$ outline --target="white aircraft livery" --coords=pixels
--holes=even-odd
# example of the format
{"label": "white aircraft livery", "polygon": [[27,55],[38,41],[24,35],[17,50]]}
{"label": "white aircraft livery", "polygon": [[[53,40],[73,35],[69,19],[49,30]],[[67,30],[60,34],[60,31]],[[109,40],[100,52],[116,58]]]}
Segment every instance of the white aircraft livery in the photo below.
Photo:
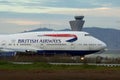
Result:
{"label": "white aircraft livery", "polygon": [[66,54],[78,56],[82,56],[93,53],[98,52],[105,49],[106,48],[106,44],[98,39],[92,36],[88,33],[83,31],[45,31],[43,32],[33,32],[21,33],[5,35],[0,35],[0,51],[3,52],[25,52],[30,51],[35,52],[39,54],[62,54],[66,53]]}

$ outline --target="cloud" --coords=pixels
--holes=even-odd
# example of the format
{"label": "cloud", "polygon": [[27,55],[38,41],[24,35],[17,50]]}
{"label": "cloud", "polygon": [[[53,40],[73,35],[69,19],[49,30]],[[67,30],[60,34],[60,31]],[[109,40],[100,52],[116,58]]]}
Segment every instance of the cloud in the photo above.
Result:
{"label": "cloud", "polygon": [[95,5],[97,6],[110,7],[119,7],[120,6],[119,3],[120,5],[120,0],[94,0],[93,4],[97,4]]}
{"label": "cloud", "polygon": [[0,3],[1,4],[0,7],[0,12],[9,12],[22,13],[26,13],[31,14],[29,13],[35,14],[39,14],[43,13],[44,14],[54,14],[71,15],[78,15],[83,14],[81,15],[97,16],[113,16],[118,17],[120,12],[120,8],[119,6],[115,7],[111,7],[114,5],[119,3],[120,1],[106,0],[105,1],[103,0],[75,0],[55,0],[51,1],[47,0],[19,0],[1,0]]}
{"label": "cloud", "polygon": [[19,25],[23,25],[27,26],[34,25],[39,25],[43,23],[39,21],[24,20],[13,19],[9,19],[7,20],[2,20],[2,23],[14,24]]}
{"label": "cloud", "polygon": [[120,2],[119,0],[116,1],[112,0],[51,0],[53,1],[47,0],[33,0],[35,1],[31,0],[1,0],[0,3],[2,5],[16,6],[20,6],[33,7],[41,7],[39,6],[48,7],[52,7],[67,8],[93,8],[108,7],[114,7],[112,6],[117,7],[118,7]]}
{"label": "cloud", "polygon": [[0,5],[0,11],[10,12],[23,13],[43,13],[52,14],[56,14],[71,15],[81,15],[79,14],[94,16],[115,16],[115,17],[119,16],[120,10],[120,8],[119,7],[113,8],[104,7],[96,8],[65,8],[51,7],[41,7],[43,6],[36,7],[32,7],[18,6],[14,6],[4,5]]}
{"label": "cloud", "polygon": [[21,26],[47,26],[51,25],[54,26],[52,25],[60,26],[64,24],[66,23],[62,20],[63,21],[60,20],[55,22],[54,18],[53,20],[46,20],[48,19],[44,20],[33,20],[19,19],[20,18],[16,19],[8,19],[10,18],[6,19],[2,19],[1,17],[0,21],[0,25],[2,22],[2,24],[6,24],[10,25],[8,24],[13,25],[14,25],[18,26],[16,25]]}

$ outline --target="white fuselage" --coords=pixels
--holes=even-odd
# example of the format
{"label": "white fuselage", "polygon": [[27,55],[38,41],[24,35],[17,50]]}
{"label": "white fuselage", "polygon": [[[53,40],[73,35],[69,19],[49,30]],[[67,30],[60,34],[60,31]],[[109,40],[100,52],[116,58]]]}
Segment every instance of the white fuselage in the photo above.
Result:
{"label": "white fuselage", "polygon": [[7,35],[1,35],[0,38],[0,50],[3,51],[12,51],[19,52],[32,51],[37,52],[41,54],[44,52],[49,53],[68,53],[76,55],[83,55],[92,53],[97,52],[106,48],[106,44],[103,42],[90,35],[89,33],[81,31],[80,32],[78,31],[48,31],[50,32],[46,31],[48,32],[34,32],[22,33]]}

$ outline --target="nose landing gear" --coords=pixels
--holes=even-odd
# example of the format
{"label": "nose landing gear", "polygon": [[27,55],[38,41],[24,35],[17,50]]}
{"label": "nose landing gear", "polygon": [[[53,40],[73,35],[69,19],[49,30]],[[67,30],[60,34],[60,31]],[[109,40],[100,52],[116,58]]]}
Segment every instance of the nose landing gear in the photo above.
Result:
{"label": "nose landing gear", "polygon": [[80,60],[83,61],[85,60],[85,57],[84,56],[80,56]]}

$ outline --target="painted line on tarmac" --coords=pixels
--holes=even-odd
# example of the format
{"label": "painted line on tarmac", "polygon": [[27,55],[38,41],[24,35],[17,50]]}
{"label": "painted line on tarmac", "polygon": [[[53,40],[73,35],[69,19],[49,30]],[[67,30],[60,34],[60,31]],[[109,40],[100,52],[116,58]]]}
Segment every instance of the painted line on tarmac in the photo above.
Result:
{"label": "painted line on tarmac", "polygon": [[[120,64],[101,64],[91,63],[87,63],[85,64],[89,65],[102,66],[111,67],[115,67],[120,66]],[[48,64],[55,65],[84,65],[84,63],[50,63]]]}
{"label": "painted line on tarmac", "polygon": [[12,64],[34,64],[31,62],[12,62]]}

